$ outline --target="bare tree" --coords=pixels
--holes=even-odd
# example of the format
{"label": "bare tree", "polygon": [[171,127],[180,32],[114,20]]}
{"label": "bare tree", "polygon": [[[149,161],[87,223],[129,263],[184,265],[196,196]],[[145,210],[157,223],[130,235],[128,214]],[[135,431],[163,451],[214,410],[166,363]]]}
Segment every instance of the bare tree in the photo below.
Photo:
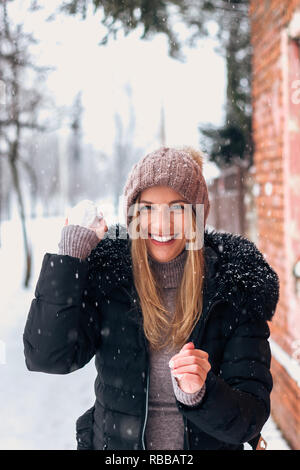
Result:
{"label": "bare tree", "polygon": [[[185,60],[182,50],[183,45],[195,46],[198,39],[211,36],[209,24],[212,20],[219,27],[216,36],[218,43],[216,51],[226,59],[227,71],[226,117],[224,124],[220,127],[210,126],[203,126],[199,127],[201,145],[206,149],[211,161],[222,167],[227,166],[233,163],[245,168],[245,162],[248,169],[253,163],[253,150],[251,117],[252,113],[251,102],[251,66],[252,50],[250,39],[249,0],[132,0],[128,1],[120,0],[61,0],[60,4],[48,19],[53,20],[62,12],[85,19],[90,15],[102,12],[99,21],[106,30],[104,34],[99,30],[100,45],[106,45],[112,38],[116,40],[120,30],[127,36],[131,31],[138,29],[141,31],[140,39],[148,39],[159,33],[164,34],[168,41],[170,57],[180,60]],[[189,29],[188,39],[182,40],[176,29],[178,22],[185,24]],[[37,0],[32,8],[42,8]]]}
{"label": "bare tree", "polygon": [[77,93],[71,109],[71,122],[70,124],[71,134],[69,142],[68,155],[68,159],[69,179],[73,183],[69,185],[69,192],[68,196],[69,202],[73,205],[76,203],[81,190],[80,191],[81,179],[82,153],[81,143],[82,133],[82,117],[83,113],[82,98],[82,93],[81,91]]}
{"label": "bare tree", "polygon": [[41,79],[40,75],[45,73],[49,68],[35,66],[30,56],[29,51],[30,46],[36,43],[33,37],[23,31],[22,25],[13,26],[8,17],[7,6],[8,1],[2,0],[0,7],[0,50],[1,80],[5,82],[6,92],[6,101],[0,115],[1,159],[6,156],[11,174],[13,187],[17,197],[18,209],[21,221],[26,263],[24,286],[28,286],[31,274],[32,252],[27,234],[26,219],[23,194],[20,175],[20,159],[23,133],[35,130],[42,131],[46,129],[43,125],[38,124],[38,112],[44,99],[39,86]]}
{"label": "bare tree", "polygon": [[126,84],[125,91],[128,97],[129,105],[129,121],[127,127],[124,123],[124,120],[119,113],[115,113],[115,122],[116,134],[114,142],[113,160],[112,158],[113,167],[111,168],[112,174],[111,180],[113,184],[113,195],[115,212],[117,213],[119,201],[119,198],[122,192],[126,177],[129,171],[130,167],[136,160],[139,150],[134,144],[135,120],[134,108],[132,102],[132,92],[130,84]]}

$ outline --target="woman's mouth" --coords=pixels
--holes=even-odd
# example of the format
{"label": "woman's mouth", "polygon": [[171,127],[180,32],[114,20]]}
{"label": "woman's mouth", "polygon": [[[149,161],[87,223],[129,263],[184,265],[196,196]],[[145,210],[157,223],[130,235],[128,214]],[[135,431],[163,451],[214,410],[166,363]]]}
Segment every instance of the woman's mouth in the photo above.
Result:
{"label": "woman's mouth", "polygon": [[176,235],[168,236],[161,236],[150,234],[149,233],[149,238],[150,238],[152,243],[159,246],[166,246],[170,245],[174,243],[176,239]]}

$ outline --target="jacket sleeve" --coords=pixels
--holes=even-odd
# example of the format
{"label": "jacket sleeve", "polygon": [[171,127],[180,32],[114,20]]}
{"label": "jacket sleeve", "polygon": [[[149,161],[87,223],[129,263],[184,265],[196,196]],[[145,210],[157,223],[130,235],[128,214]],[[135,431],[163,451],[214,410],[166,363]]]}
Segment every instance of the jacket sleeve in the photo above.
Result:
{"label": "jacket sleeve", "polygon": [[203,431],[221,441],[233,444],[239,444],[249,441],[259,433],[270,414],[270,394],[273,384],[270,369],[271,354],[268,339],[270,333],[267,322],[262,320],[252,320],[248,318],[239,323],[226,345],[219,373],[215,373],[212,369],[208,372],[206,383],[206,392],[202,400],[197,407],[190,408],[176,400],[178,409],[193,423]]}
{"label": "jacket sleeve", "polygon": [[205,388],[206,390],[205,382],[204,384],[200,390],[194,393],[187,393],[181,390],[176,378],[175,378],[171,372],[170,372],[173,388],[173,389],[175,396],[179,402],[186,404],[184,405],[193,406],[198,405],[201,401],[205,393]]}
{"label": "jacket sleeve", "polygon": [[66,374],[79,369],[89,362],[98,348],[101,334],[99,306],[92,297],[92,288],[89,276],[89,258],[83,260],[72,256],[46,253],[43,259],[41,270],[35,291],[35,297],[32,301],[26,323],[23,335],[25,362],[28,370],[56,374]]}

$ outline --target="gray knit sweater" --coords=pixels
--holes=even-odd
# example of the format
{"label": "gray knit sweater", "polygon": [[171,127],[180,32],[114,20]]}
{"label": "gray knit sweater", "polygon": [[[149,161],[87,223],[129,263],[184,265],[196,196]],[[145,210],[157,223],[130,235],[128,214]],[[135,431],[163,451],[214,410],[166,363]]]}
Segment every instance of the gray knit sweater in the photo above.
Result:
{"label": "gray knit sweater", "polygon": [[[205,392],[205,383],[200,391],[191,394],[183,392],[180,388],[176,379],[172,374],[168,364],[171,357],[180,351],[173,351],[166,348],[155,352],[150,346],[150,380],[147,421],[145,432],[145,439],[146,449],[153,450],[183,450],[184,423],[183,418],[177,407],[175,397],[181,402],[191,407],[200,404]],[[188,251],[184,251],[171,261],[161,263],[148,255],[149,262],[155,276],[158,280],[162,290],[164,305],[171,320],[175,307],[176,290],[181,280]],[[59,249],[58,254],[67,255],[84,259],[99,242],[98,238],[92,230],[76,225],[68,225],[63,228],[61,239],[58,245]]]}

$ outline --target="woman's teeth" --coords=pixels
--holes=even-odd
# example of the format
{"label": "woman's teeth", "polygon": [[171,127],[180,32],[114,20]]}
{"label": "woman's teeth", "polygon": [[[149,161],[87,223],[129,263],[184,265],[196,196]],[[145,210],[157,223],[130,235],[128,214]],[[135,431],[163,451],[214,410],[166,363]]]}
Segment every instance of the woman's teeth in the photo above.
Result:
{"label": "woman's teeth", "polygon": [[167,242],[173,239],[175,237],[168,236],[162,237],[154,235],[151,235],[151,239],[152,238],[157,241],[162,242]]}

